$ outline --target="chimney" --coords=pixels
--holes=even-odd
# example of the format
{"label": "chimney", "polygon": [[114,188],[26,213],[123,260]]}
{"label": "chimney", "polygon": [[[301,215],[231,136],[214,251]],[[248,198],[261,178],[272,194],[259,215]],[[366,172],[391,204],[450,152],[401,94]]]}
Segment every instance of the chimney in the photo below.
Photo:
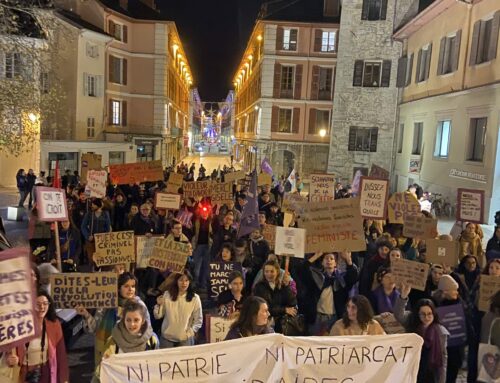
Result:
{"label": "chimney", "polygon": [[128,10],[128,0],[119,0],[119,4],[122,9],[127,10]]}

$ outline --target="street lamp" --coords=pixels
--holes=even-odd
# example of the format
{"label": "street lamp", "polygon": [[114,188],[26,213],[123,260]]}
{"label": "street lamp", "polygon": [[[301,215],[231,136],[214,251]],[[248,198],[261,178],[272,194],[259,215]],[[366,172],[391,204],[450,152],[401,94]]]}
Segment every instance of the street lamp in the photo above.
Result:
{"label": "street lamp", "polygon": [[326,133],[326,129],[321,129],[319,132],[320,137],[323,137],[321,138],[325,137],[327,132]]}
{"label": "street lamp", "polygon": [[31,121],[32,123],[33,121],[33,123],[37,121],[38,118],[36,114],[32,113],[29,113],[28,116]]}

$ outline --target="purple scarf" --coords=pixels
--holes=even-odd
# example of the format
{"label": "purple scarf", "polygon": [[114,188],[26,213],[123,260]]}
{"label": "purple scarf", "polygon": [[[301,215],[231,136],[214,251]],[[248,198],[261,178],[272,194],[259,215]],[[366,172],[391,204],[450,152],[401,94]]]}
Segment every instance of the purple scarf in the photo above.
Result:
{"label": "purple scarf", "polygon": [[424,340],[424,347],[429,348],[428,363],[428,368],[433,369],[440,369],[443,365],[443,353],[441,347],[439,324],[434,323],[425,329],[422,325],[418,328],[417,332]]}

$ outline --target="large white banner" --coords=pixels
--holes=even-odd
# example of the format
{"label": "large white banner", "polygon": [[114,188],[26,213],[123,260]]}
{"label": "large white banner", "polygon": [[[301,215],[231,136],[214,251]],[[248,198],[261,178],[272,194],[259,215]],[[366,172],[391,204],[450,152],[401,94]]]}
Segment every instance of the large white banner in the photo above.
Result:
{"label": "large white banner", "polygon": [[101,370],[101,383],[177,382],[202,383],[208,382],[221,383],[369,383],[394,382],[415,383],[417,375],[423,339],[415,334],[404,334],[376,336],[330,337],[286,337],[280,334],[269,334],[222,342],[196,346],[175,348],[139,353],[118,354],[102,361]]}

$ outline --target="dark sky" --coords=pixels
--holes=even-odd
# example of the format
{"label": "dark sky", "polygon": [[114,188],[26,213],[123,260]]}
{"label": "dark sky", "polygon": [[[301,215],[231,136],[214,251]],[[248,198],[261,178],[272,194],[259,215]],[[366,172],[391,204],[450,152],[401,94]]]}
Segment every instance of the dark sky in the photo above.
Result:
{"label": "dark sky", "polygon": [[232,78],[254,25],[262,0],[157,0],[157,4],[169,19],[175,21],[181,37],[192,71],[195,82],[203,101],[220,101],[225,98],[232,85]]}

